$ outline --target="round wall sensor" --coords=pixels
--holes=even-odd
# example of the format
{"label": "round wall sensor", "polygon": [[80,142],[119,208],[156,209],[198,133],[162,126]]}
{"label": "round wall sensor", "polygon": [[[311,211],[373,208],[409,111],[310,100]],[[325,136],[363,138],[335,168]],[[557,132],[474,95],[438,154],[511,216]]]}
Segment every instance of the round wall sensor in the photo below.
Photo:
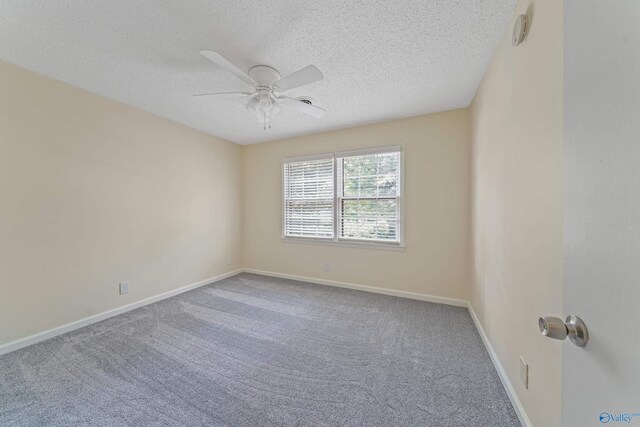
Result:
{"label": "round wall sensor", "polygon": [[527,27],[528,21],[526,15],[522,14],[517,17],[515,21],[513,30],[512,41],[513,46],[517,46],[521,44],[525,37],[528,29]]}

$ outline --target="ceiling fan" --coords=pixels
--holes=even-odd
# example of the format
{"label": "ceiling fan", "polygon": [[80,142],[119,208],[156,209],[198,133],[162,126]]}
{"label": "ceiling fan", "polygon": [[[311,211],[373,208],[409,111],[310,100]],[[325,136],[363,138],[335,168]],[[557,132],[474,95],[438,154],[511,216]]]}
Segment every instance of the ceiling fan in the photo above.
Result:
{"label": "ceiling fan", "polygon": [[323,74],[315,66],[310,65],[282,78],[279,72],[274,68],[264,65],[258,65],[251,68],[245,73],[217,52],[204,50],[199,53],[223,69],[227,71],[250,86],[253,90],[242,92],[225,92],[197,94],[193,96],[242,96],[249,97],[245,107],[256,114],[264,129],[271,128],[271,117],[282,111],[282,105],[304,113],[315,118],[319,118],[323,116],[326,110],[315,105],[313,99],[308,97],[293,98],[282,94],[287,91],[324,79]]}

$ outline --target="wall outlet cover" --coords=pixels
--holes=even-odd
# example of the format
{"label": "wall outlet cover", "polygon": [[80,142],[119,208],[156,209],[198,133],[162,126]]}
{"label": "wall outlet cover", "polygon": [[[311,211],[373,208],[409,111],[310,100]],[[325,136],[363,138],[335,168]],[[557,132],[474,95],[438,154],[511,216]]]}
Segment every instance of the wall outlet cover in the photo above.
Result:
{"label": "wall outlet cover", "polygon": [[328,263],[323,263],[322,266],[322,271],[325,272],[330,272],[331,270],[331,265]]}
{"label": "wall outlet cover", "polygon": [[119,293],[120,295],[127,294],[129,291],[129,283],[127,282],[121,282],[119,285]]}

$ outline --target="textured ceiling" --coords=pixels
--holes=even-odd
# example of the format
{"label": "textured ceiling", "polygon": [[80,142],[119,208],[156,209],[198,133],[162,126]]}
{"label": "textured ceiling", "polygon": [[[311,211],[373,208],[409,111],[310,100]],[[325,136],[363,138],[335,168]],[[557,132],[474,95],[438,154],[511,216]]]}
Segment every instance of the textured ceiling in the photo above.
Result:
{"label": "textured ceiling", "polygon": [[[83,0],[0,0],[0,59],[237,143],[247,144],[367,123],[465,107],[470,104],[513,9],[516,0],[354,0],[350,1],[286,0]],[[329,111],[323,118],[317,120],[290,109],[273,118],[272,129],[264,131],[253,114],[246,110],[242,99],[191,97],[196,93],[247,89],[243,83],[205,59],[198,52],[205,49],[218,51],[244,70],[258,64],[272,65],[285,75],[309,64],[315,64],[325,75],[324,80],[288,93],[294,96],[310,95]]]}

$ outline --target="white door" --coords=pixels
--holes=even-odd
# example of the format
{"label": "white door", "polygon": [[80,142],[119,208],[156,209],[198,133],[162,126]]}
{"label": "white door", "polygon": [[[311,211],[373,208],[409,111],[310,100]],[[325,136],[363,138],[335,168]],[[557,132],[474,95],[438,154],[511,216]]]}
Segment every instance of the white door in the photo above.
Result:
{"label": "white door", "polygon": [[640,0],[565,0],[564,55],[564,279],[564,315],[574,314],[584,319],[590,334],[590,340],[585,348],[574,347],[568,340],[563,343],[563,426],[627,425],[640,427]]}

